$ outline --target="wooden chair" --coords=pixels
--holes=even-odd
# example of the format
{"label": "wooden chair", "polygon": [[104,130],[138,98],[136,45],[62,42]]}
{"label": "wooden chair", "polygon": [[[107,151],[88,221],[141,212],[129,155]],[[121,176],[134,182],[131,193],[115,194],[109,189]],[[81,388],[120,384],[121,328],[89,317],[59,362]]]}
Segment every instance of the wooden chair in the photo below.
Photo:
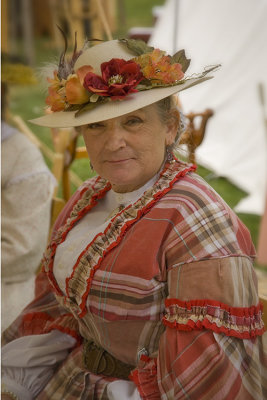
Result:
{"label": "wooden chair", "polygon": [[[186,114],[186,118],[188,119],[189,123],[187,128],[185,132],[181,136],[179,141],[179,145],[186,145],[188,149],[188,158],[190,163],[196,164],[195,151],[197,147],[201,144],[204,138],[208,121],[212,117],[214,113],[210,108],[201,113],[193,113]],[[197,128],[196,124],[196,119],[201,120]]]}
{"label": "wooden chair", "polygon": [[[77,140],[78,134],[74,129],[63,128],[59,129],[53,128],[51,130],[53,142],[55,153],[53,159],[52,173],[53,173],[58,182],[62,182],[62,194],[65,201],[69,199],[71,195],[71,186],[70,182],[72,181],[76,186],[80,186],[82,184],[82,180],[75,174],[69,169],[75,157],[75,153],[77,144]],[[58,194],[58,186],[55,192],[55,196],[59,195]]]}
{"label": "wooden chair", "polygon": [[51,129],[52,141],[53,139],[54,152],[45,144],[37,138],[37,137],[20,116],[16,115],[11,117],[11,119],[18,129],[28,137],[30,141],[36,145],[52,164],[51,171],[55,177],[58,183],[58,185],[55,189],[53,197],[58,198],[59,183],[62,182],[63,197],[66,202],[71,197],[71,182],[78,187],[84,182],[70,168],[71,164],[75,158],[84,158],[88,157],[85,147],[77,148],[77,133],[72,129]]}

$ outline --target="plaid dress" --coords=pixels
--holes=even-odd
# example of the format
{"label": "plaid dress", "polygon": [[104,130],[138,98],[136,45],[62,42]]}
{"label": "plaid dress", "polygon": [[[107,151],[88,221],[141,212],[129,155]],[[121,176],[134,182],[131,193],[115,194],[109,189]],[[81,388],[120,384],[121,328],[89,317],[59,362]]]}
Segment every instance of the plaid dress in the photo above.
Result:
{"label": "plaid dress", "polygon": [[267,352],[263,350],[264,328],[261,316],[262,311],[257,292],[257,279],[252,264],[255,253],[249,233],[244,225],[211,187],[192,171],[195,167],[177,161],[167,163],[157,182],[136,201],[117,213],[102,232],[95,236],[78,257],[70,275],[66,277],[66,287],[63,294],[53,274],[53,263],[57,246],[66,240],[68,233],[83,216],[90,211],[111,188],[110,184],[99,176],[85,182],[68,203],[56,223],[52,240],[47,249],[43,262],[43,271],[36,279],[36,299],[3,335],[6,343],[22,335],[46,333],[56,328],[77,338],[77,345],[55,372],[52,378],[38,396],[38,400],[106,399],[106,385],[115,379],[93,374],[83,365],[83,339],[90,339],[121,361],[135,366],[130,376],[137,386],[142,399],[240,400],[267,399]]}

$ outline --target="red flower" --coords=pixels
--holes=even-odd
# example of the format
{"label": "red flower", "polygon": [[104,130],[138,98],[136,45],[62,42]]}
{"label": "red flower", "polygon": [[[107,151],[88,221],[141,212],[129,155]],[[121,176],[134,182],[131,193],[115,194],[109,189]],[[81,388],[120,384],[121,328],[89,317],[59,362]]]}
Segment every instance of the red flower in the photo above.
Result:
{"label": "red flower", "polygon": [[87,73],[84,79],[84,87],[88,90],[100,96],[107,96],[114,100],[122,99],[123,98],[130,93],[137,92],[135,88],[144,77],[141,71],[141,67],[133,61],[126,61],[122,59],[112,59],[108,62],[105,62],[101,64],[102,77],[91,72]]}

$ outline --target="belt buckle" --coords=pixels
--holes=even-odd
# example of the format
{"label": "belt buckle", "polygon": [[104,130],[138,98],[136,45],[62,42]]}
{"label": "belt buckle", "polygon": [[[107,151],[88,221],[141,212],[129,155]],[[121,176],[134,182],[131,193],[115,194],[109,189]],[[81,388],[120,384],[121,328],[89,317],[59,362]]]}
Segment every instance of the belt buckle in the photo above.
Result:
{"label": "belt buckle", "polygon": [[135,368],[135,367],[122,362],[114,357],[104,349],[98,346],[92,341],[88,341],[84,340],[84,347],[83,356],[84,364],[89,371],[93,373],[116,378],[128,380],[131,370]]}

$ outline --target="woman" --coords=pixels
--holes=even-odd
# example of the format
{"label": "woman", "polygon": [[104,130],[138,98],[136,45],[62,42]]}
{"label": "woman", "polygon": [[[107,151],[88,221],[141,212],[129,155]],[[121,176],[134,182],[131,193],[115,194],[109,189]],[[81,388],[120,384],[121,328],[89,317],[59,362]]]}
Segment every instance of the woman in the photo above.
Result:
{"label": "woman", "polygon": [[91,162],[98,175],[83,184],[68,203],[55,224],[53,237],[44,258],[43,269],[36,282],[36,299],[6,332],[2,358],[6,398],[32,399],[217,399],[263,399],[267,390],[262,371],[266,365],[266,354],[263,349],[263,326],[257,290],[257,279],[251,263],[255,254],[248,230],[218,195],[194,172],[195,167],[176,160],[172,150],[182,125],[172,95],[206,79],[205,73],[189,80],[183,77],[189,62],[182,52],[171,57],[140,42],[115,40],[97,45],[77,54],[67,63],[63,56],[51,84],[47,100],[52,112],[34,121],[41,125],[55,127],[75,126],[82,131]]}

